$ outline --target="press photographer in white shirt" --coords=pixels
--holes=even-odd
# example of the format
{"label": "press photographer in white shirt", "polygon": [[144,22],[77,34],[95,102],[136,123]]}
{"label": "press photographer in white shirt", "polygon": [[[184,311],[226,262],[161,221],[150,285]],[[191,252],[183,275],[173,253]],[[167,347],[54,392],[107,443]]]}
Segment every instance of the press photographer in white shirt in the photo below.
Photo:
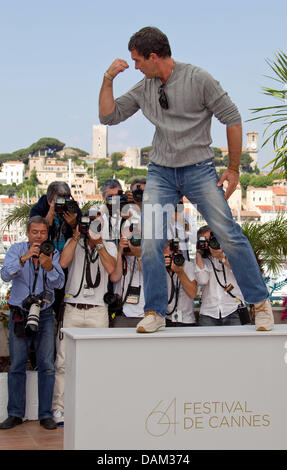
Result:
{"label": "press photographer in white shirt", "polygon": [[202,301],[199,314],[199,326],[226,326],[246,324],[250,322],[248,310],[245,305],[243,296],[232,271],[229,262],[217,241],[213,236],[208,226],[204,226],[199,229],[197,234],[198,240],[197,244],[195,277],[202,290]]}

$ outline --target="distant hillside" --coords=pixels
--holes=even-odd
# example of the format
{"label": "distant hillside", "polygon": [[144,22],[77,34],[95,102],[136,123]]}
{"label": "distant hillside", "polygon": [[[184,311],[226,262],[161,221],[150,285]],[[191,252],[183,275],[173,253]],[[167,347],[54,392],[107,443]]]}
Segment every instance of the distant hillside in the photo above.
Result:
{"label": "distant hillside", "polygon": [[11,153],[0,153],[0,164],[6,161],[14,161],[16,160],[21,161],[27,164],[29,155],[47,154],[47,156],[53,156],[60,153],[60,152],[64,152],[62,158],[81,158],[85,157],[89,153],[83,150],[74,148],[69,148],[65,149],[65,144],[57,139],[53,138],[45,137],[40,139],[36,142],[30,145],[29,147],[17,150]]}

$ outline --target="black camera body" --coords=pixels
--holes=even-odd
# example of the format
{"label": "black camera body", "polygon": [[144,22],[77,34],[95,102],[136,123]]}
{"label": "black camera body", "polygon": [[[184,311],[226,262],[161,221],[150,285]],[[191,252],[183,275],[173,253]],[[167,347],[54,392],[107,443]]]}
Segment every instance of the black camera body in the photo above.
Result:
{"label": "black camera body", "polygon": [[25,331],[26,336],[30,336],[34,333],[38,331],[39,318],[40,314],[40,310],[44,303],[51,303],[53,298],[52,292],[46,290],[41,293],[37,295],[34,294],[30,294],[23,300],[22,305],[23,309],[29,310],[26,320]]}
{"label": "black camera body", "polygon": [[110,214],[113,212],[113,208],[118,208],[118,204],[120,209],[121,210],[128,202],[128,196],[122,192],[124,191],[119,189],[117,194],[115,195],[111,195],[107,196],[105,202],[107,207]]}
{"label": "black camera body", "polygon": [[77,213],[79,208],[77,202],[73,200],[70,196],[62,196],[60,197],[55,197],[54,202],[54,209],[56,214],[61,215],[65,212],[76,213]]}
{"label": "black camera body", "polygon": [[42,243],[39,248],[40,248],[40,254],[42,253],[46,255],[47,256],[49,256],[54,252],[55,248],[54,244],[51,240],[47,240],[43,242]]}
{"label": "black camera body", "polygon": [[136,185],[136,190],[135,188],[132,192],[134,201],[137,202],[142,202],[143,196],[143,191],[140,186],[140,184]]}
{"label": "black camera body", "polygon": [[200,253],[203,258],[208,258],[211,254],[209,247],[213,249],[213,250],[217,250],[221,247],[212,231],[210,234],[210,238],[208,240],[206,237],[202,236],[197,240],[197,246],[196,244],[197,251],[198,249]]}
{"label": "black camera body", "polygon": [[90,217],[88,215],[84,215],[80,218],[79,225],[78,223],[79,232],[84,235],[87,235],[88,233],[91,221]]}
{"label": "black camera body", "polygon": [[173,261],[176,266],[181,266],[184,264],[185,260],[184,256],[180,253],[179,252],[179,240],[180,239],[176,238],[172,240],[170,240],[169,245],[170,249],[173,253],[164,257],[168,258],[166,257],[170,258],[170,267]]}
{"label": "black camera body", "polygon": [[88,234],[90,228],[92,232],[101,232],[102,228],[101,224],[97,218],[98,215],[101,215],[100,211],[96,216],[91,216],[87,214],[82,215],[78,225],[79,231],[85,238]]}
{"label": "black camera body", "polygon": [[[46,255],[47,256],[49,256],[54,252],[55,248],[54,243],[50,240],[44,240],[46,241],[42,242],[40,246],[39,245],[40,254],[42,253]],[[34,255],[33,258],[37,258],[39,257]]]}
{"label": "black camera body", "polygon": [[[129,240],[132,246],[137,247],[141,246],[141,232],[138,226],[133,223],[131,223],[129,227],[129,231],[132,232],[133,232],[133,234],[131,238],[129,238]],[[128,247],[123,249],[124,254],[129,254],[131,255],[130,249]]]}
{"label": "black camera body", "polygon": [[104,302],[108,305],[108,309],[109,315],[113,317],[118,315],[122,315],[122,311],[123,303],[121,298],[119,294],[116,294],[112,292],[109,291],[105,293],[103,298]]}

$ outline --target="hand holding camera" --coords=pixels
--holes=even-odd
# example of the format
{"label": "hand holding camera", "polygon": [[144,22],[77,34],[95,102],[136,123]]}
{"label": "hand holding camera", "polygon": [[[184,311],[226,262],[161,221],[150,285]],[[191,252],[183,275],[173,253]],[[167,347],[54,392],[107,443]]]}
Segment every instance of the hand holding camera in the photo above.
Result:
{"label": "hand holding camera", "polygon": [[53,268],[52,261],[54,249],[54,244],[49,239],[41,243],[43,244],[34,243],[30,246],[28,250],[24,255],[20,257],[20,261],[22,265],[30,258],[39,259],[40,264],[45,270],[49,271]]}

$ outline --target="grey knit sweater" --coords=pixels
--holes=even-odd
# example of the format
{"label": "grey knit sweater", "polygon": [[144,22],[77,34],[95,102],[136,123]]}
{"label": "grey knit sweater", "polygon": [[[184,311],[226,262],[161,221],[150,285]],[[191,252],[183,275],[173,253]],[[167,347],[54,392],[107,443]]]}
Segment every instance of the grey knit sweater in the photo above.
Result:
{"label": "grey knit sweater", "polygon": [[115,107],[114,112],[106,116],[100,116],[100,123],[110,125],[114,125],[127,119],[140,109],[149,121],[154,124],[156,129],[152,144],[152,150],[150,154],[150,160],[157,164],[169,167],[180,167],[204,161],[214,156],[210,145],[212,141],[210,132],[212,115],[216,116],[220,122],[228,126],[236,125],[241,123],[241,118],[237,108],[218,82],[206,71],[190,64],[175,62],[175,67],[164,88],[166,94],[168,98],[169,110],[162,109],[159,103],[158,87],[162,84],[159,78],[149,79],[145,78],[139,82],[129,91],[115,100]]}

